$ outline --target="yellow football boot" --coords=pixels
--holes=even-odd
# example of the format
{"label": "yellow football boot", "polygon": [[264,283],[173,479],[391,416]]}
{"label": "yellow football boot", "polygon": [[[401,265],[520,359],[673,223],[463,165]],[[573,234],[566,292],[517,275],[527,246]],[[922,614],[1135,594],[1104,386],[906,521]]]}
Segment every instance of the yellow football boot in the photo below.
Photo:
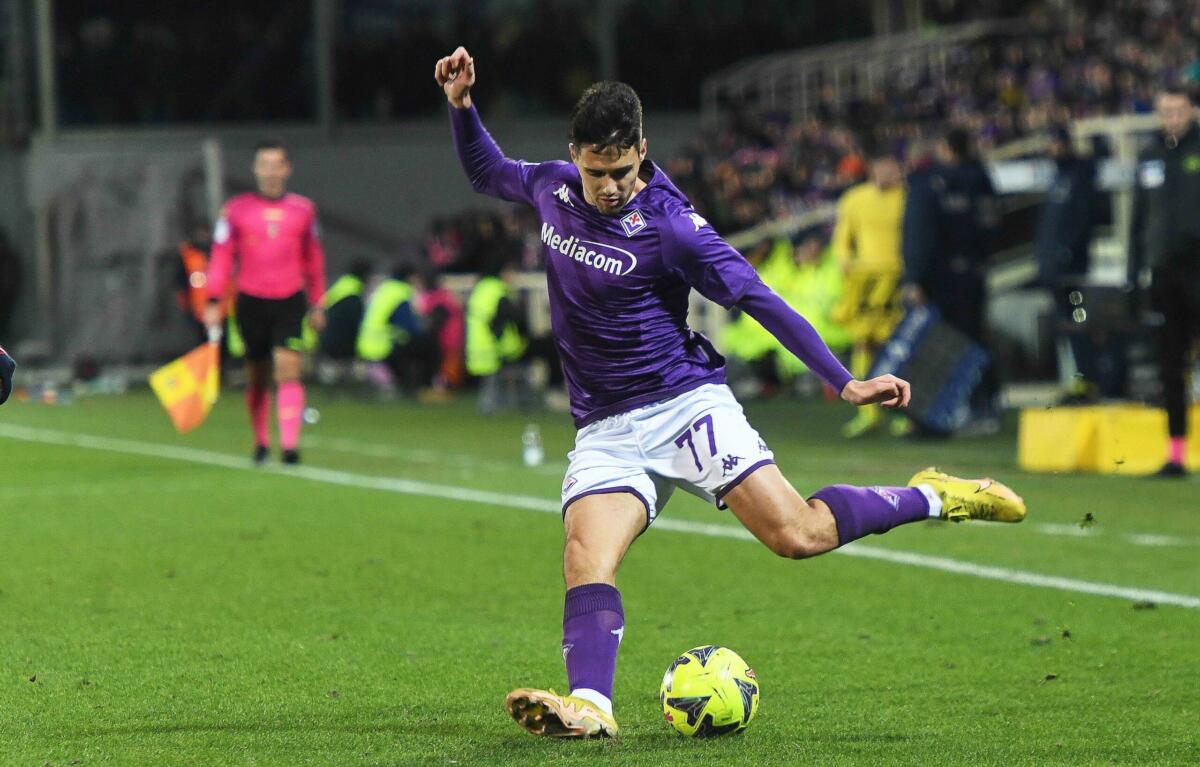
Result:
{"label": "yellow football boot", "polygon": [[559,695],[552,691],[523,688],[511,691],[506,698],[506,706],[513,719],[532,734],[568,738],[615,737],[618,733],[618,726],[614,718],[589,701],[569,695]]}
{"label": "yellow football boot", "polygon": [[969,519],[1015,523],[1023,520],[1026,515],[1026,505],[1022,498],[1005,485],[989,478],[981,479],[963,479],[949,475],[931,467],[915,474],[908,483],[909,488],[924,484],[932,487],[943,502],[940,518],[956,522]]}

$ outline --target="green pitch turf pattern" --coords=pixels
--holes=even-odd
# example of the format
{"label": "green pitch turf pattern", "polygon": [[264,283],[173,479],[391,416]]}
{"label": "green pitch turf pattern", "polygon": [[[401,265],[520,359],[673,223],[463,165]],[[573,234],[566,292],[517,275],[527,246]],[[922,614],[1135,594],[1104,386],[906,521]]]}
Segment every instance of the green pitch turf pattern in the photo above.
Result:
{"label": "green pitch turf pattern", "polygon": [[[1194,764],[1200,761],[1200,609],[1034,587],[837,554],[799,563],[780,560],[756,543],[654,528],[635,544],[619,576],[628,620],[616,681],[620,742],[550,742],[522,733],[502,710],[503,697],[512,686],[565,686],[561,657],[561,526],[556,514],[341,485],[281,473],[213,466],[214,454],[250,461],[240,395],[231,390],[199,432],[177,437],[149,394],[87,399],[60,408],[10,402],[0,416],[0,765],[345,765]],[[927,463],[965,474],[996,474],[1026,495],[1031,518],[1022,526],[918,524],[865,541],[872,546],[1051,576],[1200,597],[1200,483],[1025,475],[1014,470],[1014,436],[915,445],[882,437],[847,444],[835,436],[849,409],[819,404],[770,403],[747,410],[802,493],[832,482],[901,483]],[[369,404],[316,393],[321,423],[306,428],[305,466],[339,470],[337,476],[392,477],[555,503],[573,431],[565,415],[478,417],[469,401],[441,407]],[[731,645],[755,667],[764,689],[759,717],[743,736],[707,742],[679,740],[660,719],[656,696],[662,672],[676,653],[703,642]],[[123,452],[12,439],[14,427],[126,440],[149,450]],[[729,516],[678,492],[662,519],[732,526]],[[527,420],[542,425],[548,464],[531,471],[520,464],[520,434]],[[206,463],[156,455],[160,446],[194,448]]]}

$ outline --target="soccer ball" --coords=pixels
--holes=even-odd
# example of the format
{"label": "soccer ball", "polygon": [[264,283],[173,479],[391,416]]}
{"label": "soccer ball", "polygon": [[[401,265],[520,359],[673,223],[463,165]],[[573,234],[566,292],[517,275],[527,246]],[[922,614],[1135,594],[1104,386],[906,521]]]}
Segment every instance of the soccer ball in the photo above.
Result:
{"label": "soccer ball", "polygon": [[687,736],[701,738],[739,732],[747,727],[757,711],[760,693],[755,673],[738,654],[729,648],[713,645],[707,645],[688,650],[673,661],[665,672],[660,691],[660,700],[665,718],[678,733]]}

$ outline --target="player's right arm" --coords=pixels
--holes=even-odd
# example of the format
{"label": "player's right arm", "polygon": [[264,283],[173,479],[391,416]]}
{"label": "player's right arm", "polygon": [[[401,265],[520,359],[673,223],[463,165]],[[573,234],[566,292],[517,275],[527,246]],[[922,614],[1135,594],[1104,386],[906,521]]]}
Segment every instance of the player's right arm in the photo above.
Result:
{"label": "player's right arm", "polygon": [[214,229],[213,241],[208,268],[206,274],[206,286],[208,294],[208,301],[204,313],[204,324],[210,328],[219,327],[223,319],[220,304],[233,271],[236,238],[233,229],[233,219],[228,204],[223,209]]}
{"label": "player's right arm", "polygon": [[507,158],[484,127],[471,99],[470,90],[475,81],[474,61],[461,45],[454,53],[439,60],[435,67],[435,80],[445,93],[450,106],[450,118],[457,152],[464,170],[473,188],[478,192],[515,202],[521,202],[532,205],[532,178],[537,165]]}

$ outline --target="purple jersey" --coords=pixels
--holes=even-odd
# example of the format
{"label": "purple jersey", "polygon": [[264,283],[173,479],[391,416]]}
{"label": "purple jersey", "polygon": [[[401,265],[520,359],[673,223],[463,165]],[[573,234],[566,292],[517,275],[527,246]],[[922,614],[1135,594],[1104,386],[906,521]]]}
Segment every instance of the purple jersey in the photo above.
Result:
{"label": "purple jersey", "polygon": [[[557,161],[534,164],[505,158],[487,133],[473,107],[465,110],[450,109],[457,148],[473,187],[480,192],[533,206],[540,216],[553,330],[569,390],[572,414],[578,427],[605,417],[676,396],[704,384],[724,382],[724,359],[707,339],[687,326],[688,298],[692,288],[727,309],[755,295],[766,313],[776,312],[783,302],[763,285],[755,270],[739,253],[721,239],[659,168],[648,162],[643,165],[643,178],[650,174],[646,184],[616,216],[603,215],[584,200],[579,173],[571,163]],[[851,378],[835,359],[833,375],[839,389]],[[742,306],[757,319],[761,312]]]}

